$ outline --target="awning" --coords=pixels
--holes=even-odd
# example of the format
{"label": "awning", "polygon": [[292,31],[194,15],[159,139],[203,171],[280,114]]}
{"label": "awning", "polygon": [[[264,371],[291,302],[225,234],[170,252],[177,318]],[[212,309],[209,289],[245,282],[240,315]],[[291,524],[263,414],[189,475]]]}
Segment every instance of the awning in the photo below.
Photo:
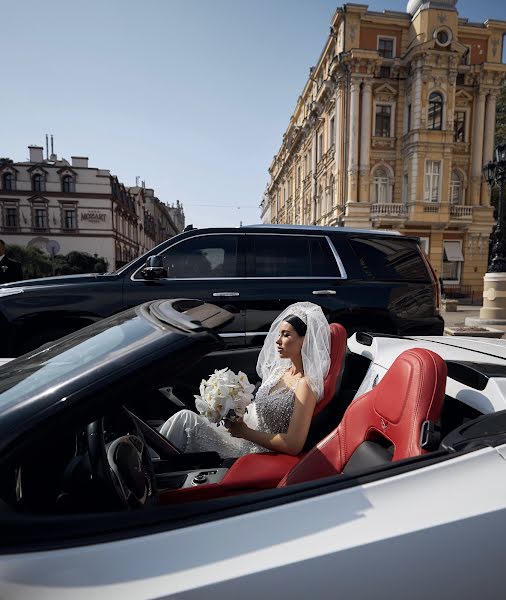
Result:
{"label": "awning", "polygon": [[444,241],[444,259],[449,262],[463,262],[464,258],[462,252],[461,241]]}

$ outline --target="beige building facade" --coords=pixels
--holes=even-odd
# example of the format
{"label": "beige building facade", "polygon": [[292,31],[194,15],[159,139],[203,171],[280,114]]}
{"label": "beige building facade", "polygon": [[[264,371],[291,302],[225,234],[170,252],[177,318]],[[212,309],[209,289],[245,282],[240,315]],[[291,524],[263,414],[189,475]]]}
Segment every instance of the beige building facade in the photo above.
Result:
{"label": "beige building facade", "polygon": [[90,168],[87,157],[72,157],[70,162],[53,154],[45,158],[43,148],[39,146],[29,146],[29,161],[17,162],[7,159],[0,159],[0,237],[8,244],[15,244],[26,247],[35,246],[50,254],[65,254],[76,250],[107,259],[109,270],[113,270],[142,254],[162,241],[184,230],[184,209],[178,202],[176,207],[169,207],[155,197],[153,190],[142,187],[128,188],[106,169]]}
{"label": "beige building facade", "polygon": [[269,169],[270,180],[261,204],[263,222],[329,225],[363,228],[393,229],[420,238],[438,275],[447,286],[464,286],[476,294],[481,293],[488,256],[488,240],[494,221],[489,189],[482,177],[482,168],[493,156],[497,96],[506,77],[506,65],[501,64],[506,21],[490,20],[475,24],[459,16],[455,0],[426,1],[410,0],[405,13],[393,11],[371,12],[366,5],[349,4],[337,9],[332,19],[330,33],[316,66],[312,68],[283,138],[283,142]]}

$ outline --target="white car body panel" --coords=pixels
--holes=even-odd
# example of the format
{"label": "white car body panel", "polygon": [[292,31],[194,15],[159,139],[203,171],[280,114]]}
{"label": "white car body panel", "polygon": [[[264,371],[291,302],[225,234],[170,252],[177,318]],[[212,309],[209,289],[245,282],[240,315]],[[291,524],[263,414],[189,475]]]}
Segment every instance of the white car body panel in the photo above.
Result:
{"label": "white car body panel", "polygon": [[[210,600],[228,598],[254,599],[280,597],[292,600],[312,598],[405,598],[426,600],[427,595],[443,598],[504,597],[506,536],[496,534],[506,526],[506,447],[484,449],[383,480],[239,516],[145,537],[72,549],[1,556],[0,561],[0,597],[4,600],[38,600],[196,598]],[[474,577],[462,577],[470,568],[475,572]]]}
{"label": "white car body panel", "polygon": [[[435,336],[431,337],[417,337],[415,346],[427,349],[437,353],[445,360],[471,362],[485,362],[506,367],[506,340],[493,340],[468,338],[455,340],[449,336]],[[355,396],[358,397],[371,389],[379,382],[400,353],[414,346],[413,341],[408,339],[382,338],[373,337],[371,346],[366,346],[358,342],[355,334],[348,339],[348,347],[353,353],[362,355],[372,361],[368,371]],[[506,409],[506,378],[490,378],[484,390],[477,390],[448,377],[446,387],[446,393],[451,396],[485,414],[491,413]],[[488,352],[496,352],[500,356],[493,356]],[[457,342],[462,342],[462,348],[457,346]],[[482,352],[488,353],[485,357]]]}

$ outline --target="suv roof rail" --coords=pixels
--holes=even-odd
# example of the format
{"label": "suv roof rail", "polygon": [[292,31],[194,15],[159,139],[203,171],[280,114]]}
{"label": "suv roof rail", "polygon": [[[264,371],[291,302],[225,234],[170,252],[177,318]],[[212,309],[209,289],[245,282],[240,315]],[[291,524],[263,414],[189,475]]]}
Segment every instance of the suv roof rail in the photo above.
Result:
{"label": "suv roof rail", "polygon": [[285,229],[305,231],[321,231],[351,233],[362,233],[376,235],[376,234],[383,235],[393,235],[400,236],[401,232],[394,230],[368,229],[357,229],[345,227],[335,226],[302,225],[282,224],[265,224],[257,224],[243,225],[239,228],[250,228],[273,229]]}

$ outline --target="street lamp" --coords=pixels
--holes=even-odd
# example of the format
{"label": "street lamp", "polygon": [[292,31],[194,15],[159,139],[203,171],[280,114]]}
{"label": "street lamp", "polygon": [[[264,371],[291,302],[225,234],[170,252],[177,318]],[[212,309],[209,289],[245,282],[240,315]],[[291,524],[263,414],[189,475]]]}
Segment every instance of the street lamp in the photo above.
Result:
{"label": "street lamp", "polygon": [[492,234],[491,255],[488,267],[488,273],[506,273],[506,228],[504,218],[504,186],[506,182],[506,144],[500,144],[495,151],[495,161],[488,162],[483,168],[483,175],[485,179],[491,187],[497,186],[499,191],[497,216],[498,214],[497,223],[495,230]]}

